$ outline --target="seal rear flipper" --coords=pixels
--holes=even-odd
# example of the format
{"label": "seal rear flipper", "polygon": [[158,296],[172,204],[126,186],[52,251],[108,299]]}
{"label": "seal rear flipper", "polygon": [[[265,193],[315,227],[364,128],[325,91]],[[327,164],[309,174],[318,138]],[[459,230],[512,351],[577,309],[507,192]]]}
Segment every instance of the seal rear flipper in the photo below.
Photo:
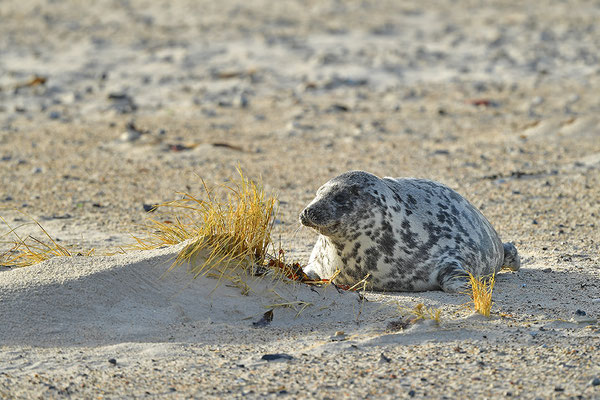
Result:
{"label": "seal rear flipper", "polygon": [[520,261],[520,257],[516,248],[513,243],[503,243],[504,253],[504,258],[503,262],[502,267],[513,271],[518,271],[521,265]]}
{"label": "seal rear flipper", "polygon": [[458,261],[447,261],[438,265],[438,273],[437,280],[440,287],[444,292],[451,293],[458,293],[465,292],[468,288],[468,274]]}

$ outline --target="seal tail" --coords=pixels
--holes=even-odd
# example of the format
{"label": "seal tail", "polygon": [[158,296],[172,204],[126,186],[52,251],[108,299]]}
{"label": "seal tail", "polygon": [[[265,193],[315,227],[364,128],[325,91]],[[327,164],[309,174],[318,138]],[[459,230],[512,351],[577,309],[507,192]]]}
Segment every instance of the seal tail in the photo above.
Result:
{"label": "seal tail", "polygon": [[519,271],[521,264],[520,257],[516,248],[513,243],[503,243],[504,253],[504,258],[503,262],[502,267],[513,271]]}

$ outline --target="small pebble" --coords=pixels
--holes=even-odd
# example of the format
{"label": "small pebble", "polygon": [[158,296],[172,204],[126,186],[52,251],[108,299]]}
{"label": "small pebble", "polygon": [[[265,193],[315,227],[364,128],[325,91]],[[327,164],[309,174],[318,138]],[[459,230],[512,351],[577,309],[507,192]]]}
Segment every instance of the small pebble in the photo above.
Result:
{"label": "small pebble", "polygon": [[347,339],[347,337],[344,332],[345,331],[336,331],[334,335],[330,337],[330,340],[333,341],[343,341]]}
{"label": "small pebble", "polygon": [[271,309],[264,313],[262,317],[257,321],[252,324],[255,327],[263,327],[267,326],[272,322],[273,318],[273,310]]}
{"label": "small pebble", "polygon": [[113,365],[116,365],[117,364],[117,360],[115,358],[112,358],[108,359],[108,362]]}
{"label": "small pebble", "polygon": [[600,386],[600,377],[597,377],[593,379],[592,380],[590,383],[592,386]]}
{"label": "small pebble", "polygon": [[261,360],[264,360],[269,362],[273,361],[288,360],[292,360],[293,356],[287,354],[281,353],[277,353],[273,354],[266,354],[261,357]]}
{"label": "small pebble", "polygon": [[143,204],[143,208],[145,212],[153,212],[157,209],[158,205],[154,204]]}
{"label": "small pebble", "polygon": [[568,103],[572,104],[580,100],[580,96],[577,94],[573,94],[569,96],[567,100]]}
{"label": "small pebble", "polygon": [[203,108],[201,111],[202,114],[207,117],[213,117],[217,116],[217,112],[213,109],[209,109]]}
{"label": "small pebble", "polygon": [[123,142],[132,142],[138,140],[141,135],[142,134],[138,131],[133,130],[129,130],[125,132],[123,132],[120,136],[120,140]]}
{"label": "small pebble", "polygon": [[249,104],[249,101],[247,96],[243,93],[236,99],[235,104],[235,105],[241,108],[247,108]]}
{"label": "small pebble", "polygon": [[389,363],[391,362],[391,358],[387,357],[384,353],[381,353],[380,356],[379,363]]}
{"label": "small pebble", "polygon": [[350,110],[351,109],[347,106],[343,104],[333,104],[325,111],[328,112],[346,112]]}
{"label": "small pebble", "polygon": [[585,311],[578,309],[575,311],[575,315],[580,316],[584,316],[588,314]]}
{"label": "small pebble", "polygon": [[532,106],[536,106],[541,105],[544,101],[545,100],[541,97],[539,96],[532,98],[531,104]]}
{"label": "small pebble", "polygon": [[115,110],[121,114],[131,113],[137,110],[137,106],[133,98],[127,94],[120,92],[110,93],[107,98],[113,102],[112,106]]}

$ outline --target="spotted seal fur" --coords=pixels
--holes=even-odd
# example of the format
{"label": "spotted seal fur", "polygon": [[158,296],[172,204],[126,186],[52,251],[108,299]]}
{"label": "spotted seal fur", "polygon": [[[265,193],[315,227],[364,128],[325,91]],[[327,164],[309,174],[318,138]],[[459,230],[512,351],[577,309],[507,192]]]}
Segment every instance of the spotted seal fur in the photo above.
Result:
{"label": "spotted seal fur", "polygon": [[352,285],[361,280],[369,273],[373,290],[397,291],[420,291],[441,289],[447,292],[463,291],[467,281],[467,270],[476,276],[485,276],[498,272],[503,266],[516,272],[520,267],[520,260],[515,246],[510,243],[503,244],[495,230],[481,212],[455,191],[442,184],[427,179],[378,177],[363,171],[351,171],[335,177],[318,189],[315,199],[301,212],[300,221],[303,225],[314,229],[320,233],[305,271],[309,275],[330,278],[338,268],[342,272],[334,279],[337,284]]}

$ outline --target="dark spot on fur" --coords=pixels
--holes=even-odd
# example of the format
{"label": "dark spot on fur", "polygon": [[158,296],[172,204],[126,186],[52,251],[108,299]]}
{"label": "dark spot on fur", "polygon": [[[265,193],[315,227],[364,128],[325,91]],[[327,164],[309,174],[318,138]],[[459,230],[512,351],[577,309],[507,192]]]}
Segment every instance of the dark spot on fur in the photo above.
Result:
{"label": "dark spot on fur", "polygon": [[448,219],[449,215],[445,212],[444,211],[440,211],[437,215],[437,220],[442,224],[447,223],[445,222],[449,220]]}
{"label": "dark spot on fur", "polygon": [[361,233],[362,232],[358,231],[356,232],[352,235],[349,238],[350,241],[354,241],[358,239],[361,235]]}
{"label": "dark spot on fur", "polygon": [[367,271],[377,271],[377,264],[381,255],[381,253],[375,248],[374,247],[367,249],[365,252],[365,259],[364,266],[365,266],[364,270]]}
{"label": "dark spot on fur", "polygon": [[358,254],[359,249],[361,248],[361,244],[360,242],[356,242],[353,247],[350,254],[349,255],[350,258],[356,259]]}
{"label": "dark spot on fur", "polygon": [[386,254],[390,256],[394,255],[394,248],[397,242],[397,241],[394,237],[392,225],[387,220],[383,220],[381,224],[381,237],[378,242],[382,251]]}

